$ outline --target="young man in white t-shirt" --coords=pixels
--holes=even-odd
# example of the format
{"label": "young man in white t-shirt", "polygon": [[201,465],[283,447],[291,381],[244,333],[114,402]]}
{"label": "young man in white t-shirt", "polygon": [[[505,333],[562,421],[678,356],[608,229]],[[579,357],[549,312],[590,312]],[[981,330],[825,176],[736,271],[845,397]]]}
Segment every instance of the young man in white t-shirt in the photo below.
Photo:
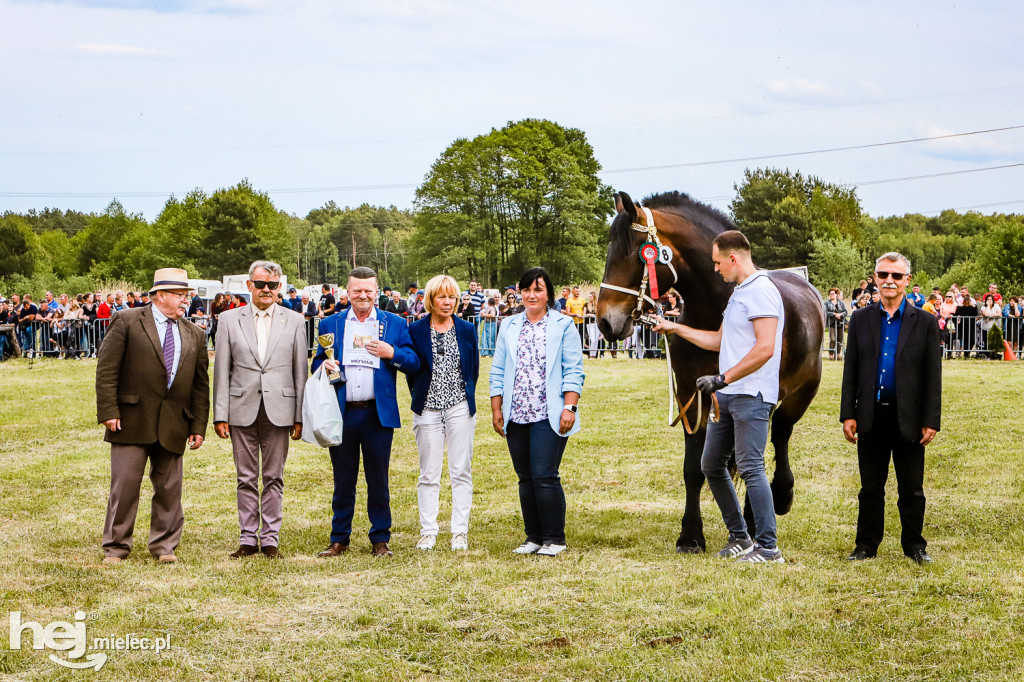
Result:
{"label": "young man in white t-shirt", "polygon": [[[778,397],[784,311],[781,295],[764,270],[757,270],[751,259],[749,242],[741,232],[733,230],[720,234],[713,243],[712,256],[716,269],[725,281],[737,284],[729,300],[720,330],[701,330],[659,319],[654,331],[676,334],[702,348],[719,352],[719,375],[698,378],[697,389],[709,393],[718,392],[718,421],[708,423],[701,465],[729,532],[729,542],[717,555],[755,563],[781,563],[785,560],[777,546],[774,501],[764,465],[764,452],[767,441],[770,415]],[[734,449],[737,468],[746,485],[756,525],[756,538],[750,538],[733,482],[728,472],[728,462]]]}

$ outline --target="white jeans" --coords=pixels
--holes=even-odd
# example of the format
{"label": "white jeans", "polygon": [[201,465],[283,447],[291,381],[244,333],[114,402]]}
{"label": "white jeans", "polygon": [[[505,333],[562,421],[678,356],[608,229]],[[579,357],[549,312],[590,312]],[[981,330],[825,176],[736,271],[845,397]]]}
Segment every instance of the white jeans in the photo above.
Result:
{"label": "white jeans", "polygon": [[587,331],[589,338],[589,354],[591,358],[596,358],[598,354],[598,350],[600,337],[598,330],[598,326],[596,322],[587,324]]}
{"label": "white jeans", "polygon": [[424,409],[422,415],[413,415],[413,429],[419,452],[420,474],[417,487],[419,511],[422,535],[438,535],[439,529],[437,521],[440,493],[440,483],[445,445],[448,449],[449,472],[452,488],[452,507],[451,534],[468,533],[468,521],[472,503],[472,477],[471,464],[475,423],[475,416],[469,415],[468,401],[463,401],[444,411]]}

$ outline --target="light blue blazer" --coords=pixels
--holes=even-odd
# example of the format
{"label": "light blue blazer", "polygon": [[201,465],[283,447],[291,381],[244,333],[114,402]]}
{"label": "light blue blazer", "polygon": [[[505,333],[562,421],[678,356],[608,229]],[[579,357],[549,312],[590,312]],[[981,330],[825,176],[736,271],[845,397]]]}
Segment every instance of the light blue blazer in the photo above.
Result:
{"label": "light blue blazer", "polygon": [[[563,393],[568,392],[582,393],[584,377],[582,344],[572,318],[549,309],[547,316],[546,375],[546,392],[549,424],[557,435],[564,404]],[[489,376],[490,396],[503,396],[502,411],[506,428],[509,420],[515,376],[518,340],[526,313],[520,313],[505,319],[501,324]],[[580,420],[578,412],[576,421],[565,437],[572,435],[580,430]]]}

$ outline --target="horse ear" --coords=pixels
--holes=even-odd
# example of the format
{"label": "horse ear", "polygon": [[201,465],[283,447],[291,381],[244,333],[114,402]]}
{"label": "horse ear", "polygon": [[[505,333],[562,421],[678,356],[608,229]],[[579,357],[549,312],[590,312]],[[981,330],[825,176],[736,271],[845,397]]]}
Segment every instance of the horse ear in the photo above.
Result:
{"label": "horse ear", "polygon": [[616,211],[619,213],[625,213],[630,216],[633,221],[635,221],[637,216],[636,206],[628,194],[624,192],[615,193],[615,201]]}

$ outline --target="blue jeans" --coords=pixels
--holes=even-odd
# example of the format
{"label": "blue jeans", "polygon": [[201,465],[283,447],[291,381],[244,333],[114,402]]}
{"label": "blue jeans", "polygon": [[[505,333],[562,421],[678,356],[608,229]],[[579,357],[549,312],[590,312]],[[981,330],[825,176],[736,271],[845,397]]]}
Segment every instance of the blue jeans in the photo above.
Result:
{"label": "blue jeans", "polygon": [[24,354],[35,349],[35,328],[33,324],[29,324],[28,326],[18,331],[18,338]]}
{"label": "blue jeans", "polygon": [[480,345],[481,351],[481,356],[486,357],[493,357],[494,353],[497,328],[497,323],[494,321],[489,321],[485,320],[483,323],[483,338]]}
{"label": "blue jeans", "polygon": [[394,429],[381,426],[376,405],[371,404],[368,408],[346,408],[344,415],[343,438],[342,445],[330,448],[334,482],[332,530],[330,539],[332,543],[348,544],[351,532],[361,449],[364,473],[367,485],[367,511],[371,526],[369,537],[371,542],[389,542],[391,535],[392,516],[390,506],[389,479],[389,465]]}
{"label": "blue jeans", "polygon": [[551,427],[548,420],[525,424],[507,422],[506,438],[514,468],[519,479],[519,495],[527,540],[540,545],[549,544],[565,545],[565,523],[566,505],[564,492],[559,478],[559,467],[568,439],[557,434]]}
{"label": "blue jeans", "polygon": [[734,449],[737,468],[745,483],[756,526],[755,542],[764,548],[775,548],[777,544],[774,502],[765,468],[764,453],[767,441],[772,405],[763,401],[761,396],[719,393],[719,422],[708,422],[706,439],[701,461],[701,467],[732,539],[748,537],[748,531],[728,468],[729,459]]}

